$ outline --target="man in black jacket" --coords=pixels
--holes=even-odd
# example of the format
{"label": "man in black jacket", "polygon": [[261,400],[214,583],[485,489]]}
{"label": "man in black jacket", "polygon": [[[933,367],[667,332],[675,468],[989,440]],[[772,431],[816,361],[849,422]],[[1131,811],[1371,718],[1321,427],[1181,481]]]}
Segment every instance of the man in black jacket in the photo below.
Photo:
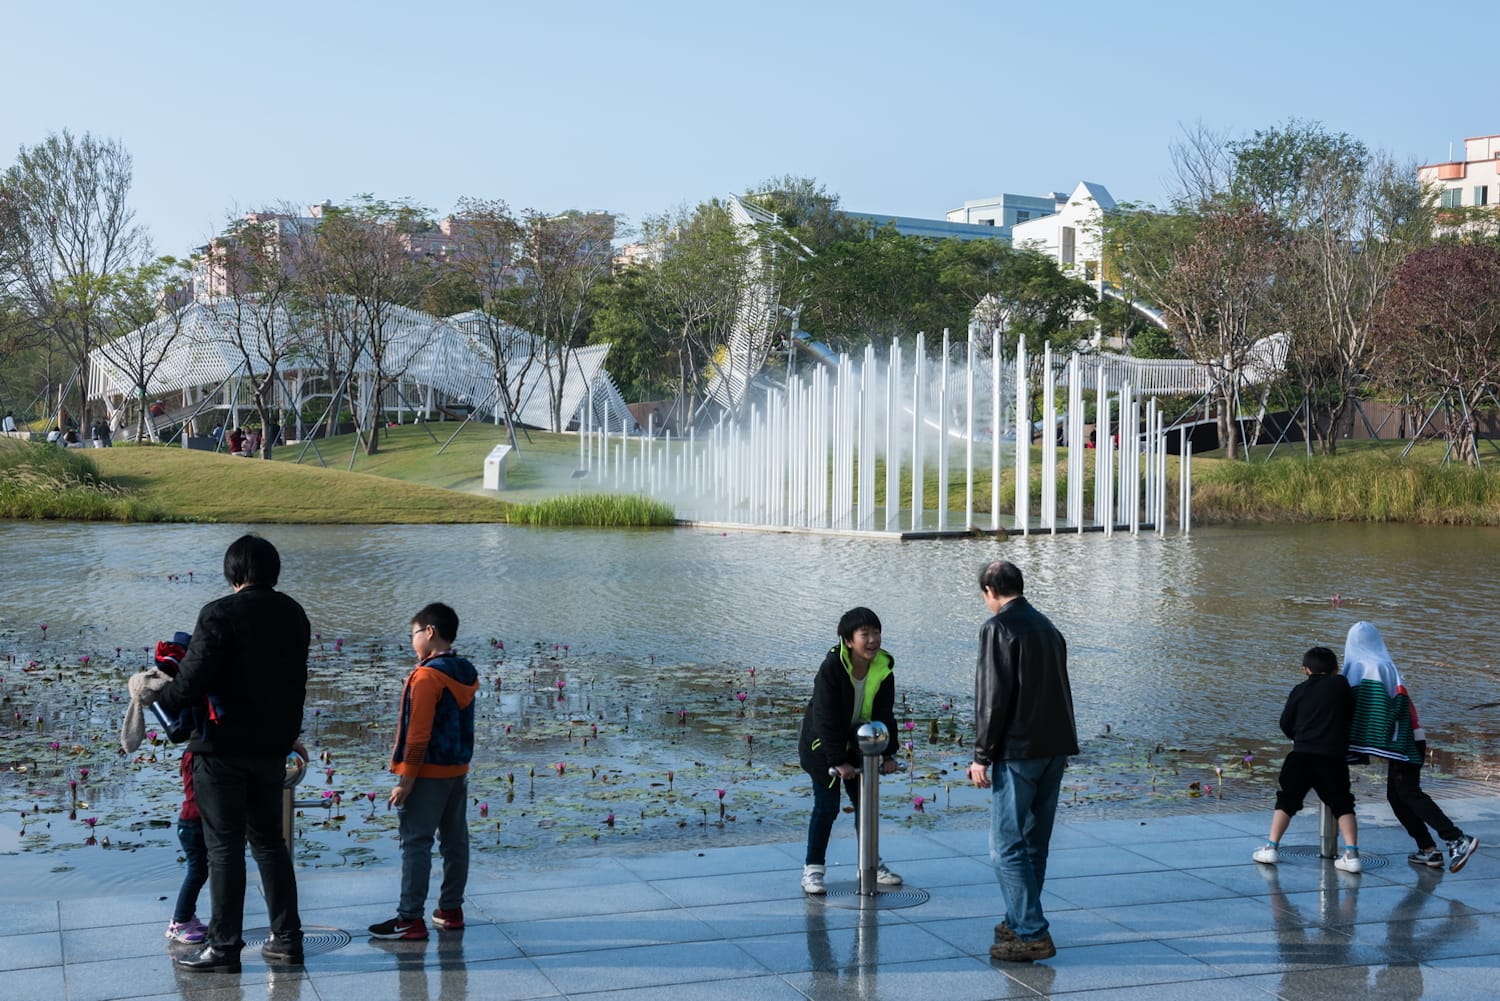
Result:
{"label": "man in black jacket", "polygon": [[180,968],[197,971],[239,972],[246,875],[244,853],[247,840],[260,872],[273,935],[261,949],[268,962],[302,963],[302,936],[292,858],[281,832],[284,769],[302,726],[311,625],[297,601],[274,589],[280,570],[279,553],[268,540],[248,534],[231,544],[224,557],[224,574],[234,593],[202,606],[176,679],[162,691],[159,701],[171,713],[207,703],[208,724],[186,747],[193,753],[193,780],[207,848],[213,915],[203,948],[174,960]]}
{"label": "man in black jacket", "polygon": [[985,567],[978,576],[984,600],[993,616],[981,627],[975,686],[976,746],[968,777],[979,788],[992,788],[990,854],[1005,901],[1006,917],[996,928],[991,958],[1010,961],[1046,959],[1057,954],[1040,902],[1051,835],[1066,757],[1078,752],[1065,640],[1049,620],[1026,601],[1021,571],[1008,561],[998,561]]}

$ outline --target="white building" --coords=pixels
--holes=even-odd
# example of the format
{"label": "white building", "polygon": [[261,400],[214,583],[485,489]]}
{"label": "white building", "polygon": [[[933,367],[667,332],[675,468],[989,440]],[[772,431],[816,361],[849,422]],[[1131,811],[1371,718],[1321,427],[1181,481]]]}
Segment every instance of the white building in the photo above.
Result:
{"label": "white building", "polygon": [[1500,135],[1488,135],[1464,139],[1464,159],[1420,166],[1417,171],[1419,180],[1435,191],[1440,209],[1486,207],[1500,202]]}
{"label": "white building", "polygon": [[950,222],[994,227],[1003,238],[1011,238],[1014,225],[1056,213],[1067,198],[1066,194],[1055,192],[1045,196],[1032,196],[1007,193],[996,197],[965,201],[961,207],[946,212],[946,219]]}
{"label": "white building", "polygon": [[1018,249],[1028,249],[1042,254],[1055,261],[1066,274],[1098,286],[1101,280],[1101,235],[1102,214],[1116,209],[1116,203],[1104,185],[1082,180],[1064,200],[1059,201],[1054,213],[1014,224],[1011,231],[1012,246]]}

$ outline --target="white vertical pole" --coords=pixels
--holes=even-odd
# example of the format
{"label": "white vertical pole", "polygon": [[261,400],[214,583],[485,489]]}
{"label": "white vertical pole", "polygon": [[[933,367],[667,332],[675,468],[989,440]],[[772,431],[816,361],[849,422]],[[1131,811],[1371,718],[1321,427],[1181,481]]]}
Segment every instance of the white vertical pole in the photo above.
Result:
{"label": "white vertical pole", "polygon": [[1030,443],[1032,424],[1029,411],[1029,395],[1027,381],[1027,356],[1024,337],[1018,336],[1015,371],[1015,527],[1024,534],[1029,534],[1030,513],[1029,494],[1029,477]]}
{"label": "white vertical pole", "polygon": [[975,353],[974,326],[971,322],[968,330],[966,374],[966,429],[965,440],[966,444],[965,507],[965,531],[972,531],[974,527],[974,442],[975,422],[974,418],[975,400]]}
{"label": "white vertical pole", "polygon": [[1001,528],[1001,491],[1002,473],[1001,450],[1002,400],[1002,362],[1000,333],[997,329],[992,331],[991,364],[991,531],[998,533]]}
{"label": "white vertical pole", "polygon": [[913,365],[912,392],[912,493],[911,530],[916,531],[922,529],[923,507],[922,405],[923,399],[923,380],[925,372],[924,345],[924,335],[919,332],[917,336]]}
{"label": "white vertical pole", "polygon": [[899,430],[897,423],[899,403],[901,360],[898,341],[892,338],[886,374],[885,451],[886,460],[885,507],[885,526],[887,531],[897,531],[899,526],[899,481],[900,477]]}
{"label": "white vertical pole", "polygon": [[1053,370],[1053,356],[1049,342],[1044,348],[1043,371],[1043,414],[1042,468],[1040,525],[1055,534],[1057,529],[1056,502],[1057,435],[1055,378]]}
{"label": "white vertical pole", "polygon": [[950,346],[948,329],[944,327],[942,339],[942,354],[939,368],[940,376],[937,397],[938,456],[937,527],[939,531],[946,531],[948,524],[949,496],[949,428],[947,395],[949,386],[950,368],[949,356]]}
{"label": "white vertical pole", "polygon": [[1112,517],[1110,506],[1109,474],[1111,442],[1110,437],[1110,407],[1108,379],[1102,363],[1098,368],[1096,380],[1096,426],[1094,520],[1103,525],[1105,532],[1109,534]]}
{"label": "white vertical pole", "polygon": [[1076,351],[1071,354],[1069,365],[1068,428],[1068,512],[1069,526],[1083,532],[1083,499],[1086,450],[1083,433],[1084,423],[1084,409],[1082,399],[1082,365],[1080,355]]}

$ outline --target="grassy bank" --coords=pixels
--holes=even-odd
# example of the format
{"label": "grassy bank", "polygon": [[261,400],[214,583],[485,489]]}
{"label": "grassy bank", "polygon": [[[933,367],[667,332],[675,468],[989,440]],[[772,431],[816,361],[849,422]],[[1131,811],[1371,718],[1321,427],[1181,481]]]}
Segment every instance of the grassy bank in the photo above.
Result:
{"label": "grassy bank", "polygon": [[[674,523],[670,507],[631,496],[579,496],[572,474],[577,464],[577,438],[534,434],[511,464],[505,502],[481,491],[483,460],[504,435],[497,428],[469,427],[439,456],[438,449],[447,436],[435,438],[420,428],[404,427],[382,440],[382,450],[375,457],[353,452],[354,436],[319,441],[316,448],[279,448],[272,463],[163,445],[75,450],[0,438],[0,518],[19,520],[191,521],[272,524],[519,523],[545,525],[650,526]],[[348,472],[352,453],[355,471]]]}
{"label": "grassy bank", "polygon": [[1410,458],[1376,448],[1348,449],[1342,455],[1305,457],[1293,454],[1251,461],[1195,460],[1192,506],[1195,523],[1352,521],[1458,525],[1500,526],[1500,466],[1477,469],[1455,463],[1441,463],[1441,447],[1414,451]]}

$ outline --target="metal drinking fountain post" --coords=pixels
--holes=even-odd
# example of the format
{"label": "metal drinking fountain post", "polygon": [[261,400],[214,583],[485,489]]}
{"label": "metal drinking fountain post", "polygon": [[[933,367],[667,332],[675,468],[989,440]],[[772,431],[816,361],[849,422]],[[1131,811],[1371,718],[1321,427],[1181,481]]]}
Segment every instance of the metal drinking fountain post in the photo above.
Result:
{"label": "metal drinking fountain post", "polygon": [[305,775],[308,763],[307,759],[294,751],[286,756],[283,786],[282,835],[290,855],[295,859],[295,851],[293,847],[293,837],[296,802],[294,796],[296,787]]}
{"label": "metal drinking fountain post", "polygon": [[858,838],[859,894],[872,897],[877,893],[876,870],[879,864],[878,811],[878,792],[881,758],[889,742],[890,732],[882,722],[872,721],[861,726],[855,735],[863,758],[858,816],[859,826]]}

